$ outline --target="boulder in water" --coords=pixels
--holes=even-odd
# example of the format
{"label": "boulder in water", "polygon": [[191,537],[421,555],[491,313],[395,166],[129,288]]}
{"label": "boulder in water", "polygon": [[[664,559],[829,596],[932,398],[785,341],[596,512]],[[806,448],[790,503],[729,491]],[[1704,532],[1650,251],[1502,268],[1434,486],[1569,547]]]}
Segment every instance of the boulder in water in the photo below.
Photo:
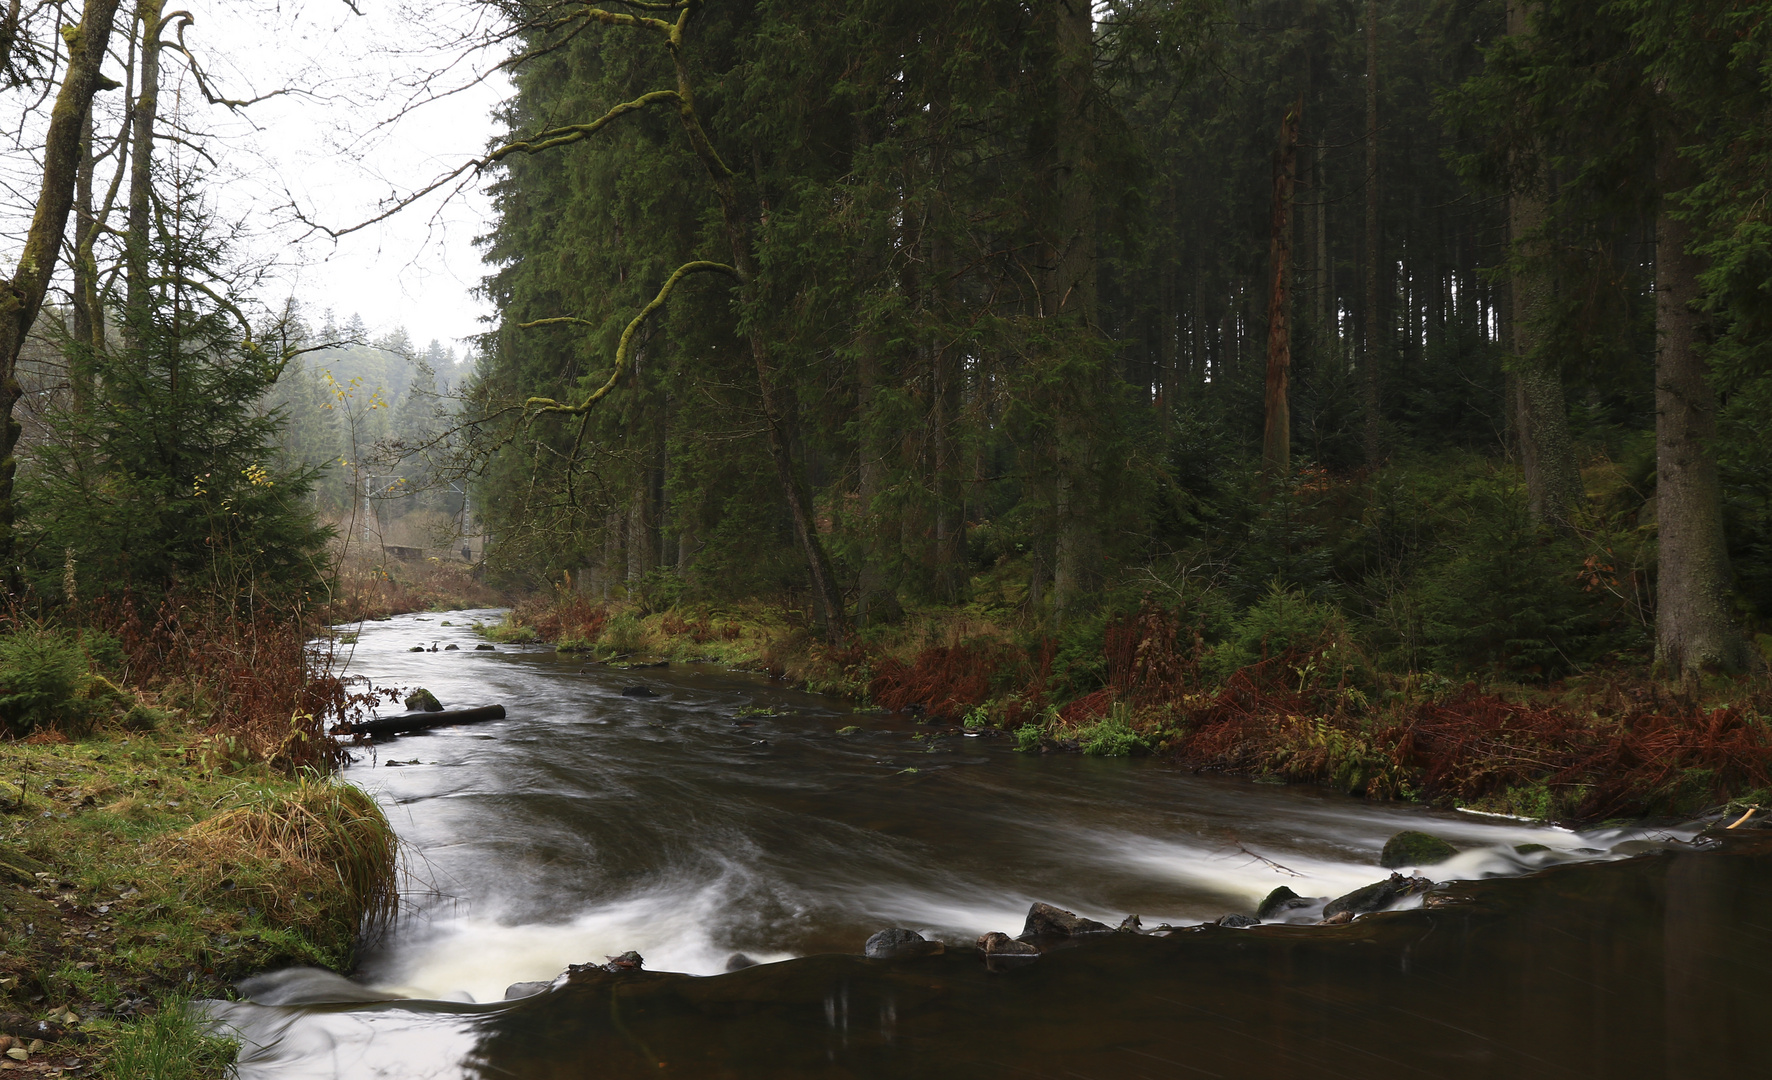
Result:
{"label": "boulder in water", "polygon": [[1289,910],[1310,906],[1313,901],[1302,897],[1286,886],[1280,886],[1271,891],[1257,908],[1256,917],[1260,920],[1268,920],[1276,915]]}
{"label": "boulder in water", "polygon": [[1261,920],[1250,916],[1238,913],[1230,913],[1217,920],[1216,925],[1236,929],[1245,928],[1259,925]]}
{"label": "boulder in water", "polygon": [[741,952],[734,952],[727,960],[723,969],[727,972],[734,972],[758,965],[758,962]]}
{"label": "boulder in water", "polygon": [[452,643],[444,647],[443,651],[455,651],[459,650],[459,645]]}
{"label": "boulder in water", "polygon": [[618,972],[639,971],[643,966],[643,957],[636,951],[630,950],[617,956],[607,958],[608,962],[603,966],[604,970],[614,973]]}
{"label": "boulder in water", "polygon": [[1458,854],[1458,849],[1443,839],[1421,831],[1407,830],[1396,834],[1389,839],[1382,850],[1380,861],[1381,866],[1388,869],[1399,869],[1405,867],[1425,867],[1444,862]]}
{"label": "boulder in water", "polygon": [[1085,934],[1111,932],[1113,928],[1094,920],[1080,917],[1073,913],[1042,902],[1036,902],[1031,905],[1021,938],[1040,937],[1069,937]]}
{"label": "boulder in water", "polygon": [[507,987],[504,993],[504,1000],[513,1000],[538,995],[547,991],[552,986],[551,982],[545,981],[516,982]]}
{"label": "boulder in water", "polygon": [[903,928],[889,928],[873,934],[864,945],[864,953],[868,958],[885,959],[935,954],[944,951],[942,943],[928,941],[918,932]]}
{"label": "boulder in water", "polygon": [[416,689],[404,699],[405,708],[409,711],[436,712],[443,711],[444,707],[432,692],[422,687]]}
{"label": "boulder in water", "polygon": [[411,647],[407,651],[410,653],[422,653],[426,651],[425,647],[421,645],[416,645]]}
{"label": "boulder in water", "polygon": [[1142,922],[1140,918],[1137,914],[1131,914],[1126,917],[1117,929],[1118,932],[1129,933],[1140,933],[1142,929]]}
{"label": "boulder in water", "polygon": [[1324,909],[1324,921],[1333,921],[1344,913],[1350,916],[1373,913],[1387,909],[1403,898],[1433,888],[1433,882],[1424,878],[1407,878],[1394,872],[1388,879],[1361,888],[1330,901]]}
{"label": "boulder in water", "polygon": [[483,643],[476,645],[475,650],[478,651],[496,651],[496,647],[489,643]]}
{"label": "boulder in water", "polygon": [[656,692],[644,685],[637,685],[624,688],[621,692],[622,696],[638,698],[654,698],[658,696]]}
{"label": "boulder in water", "polygon": [[977,939],[976,949],[988,957],[1007,956],[1017,956],[1034,957],[1039,955],[1039,951],[1035,946],[1000,932],[989,932]]}

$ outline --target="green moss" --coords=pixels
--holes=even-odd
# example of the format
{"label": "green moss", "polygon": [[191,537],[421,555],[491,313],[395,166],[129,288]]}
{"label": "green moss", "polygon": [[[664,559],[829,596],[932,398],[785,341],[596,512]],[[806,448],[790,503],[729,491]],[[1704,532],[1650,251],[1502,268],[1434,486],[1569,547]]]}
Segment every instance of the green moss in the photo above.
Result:
{"label": "green moss", "polygon": [[1381,866],[1390,869],[1397,869],[1405,867],[1425,867],[1439,864],[1458,854],[1458,849],[1443,839],[1421,831],[1406,830],[1393,835],[1384,846],[1380,860]]}

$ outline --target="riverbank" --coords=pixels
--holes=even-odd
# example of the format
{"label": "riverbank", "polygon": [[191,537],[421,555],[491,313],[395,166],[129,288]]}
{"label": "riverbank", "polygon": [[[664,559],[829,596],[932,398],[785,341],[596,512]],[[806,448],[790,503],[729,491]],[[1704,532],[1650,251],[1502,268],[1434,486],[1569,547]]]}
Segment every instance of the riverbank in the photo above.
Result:
{"label": "riverbank", "polygon": [[7,1059],[21,1075],[67,1073],[142,1076],[105,1064],[199,1054],[178,1071],[153,1074],[161,1080],[218,1075],[229,1055],[182,1017],[182,1002],[192,997],[224,994],[233,980],[277,965],[300,964],[349,970],[362,926],[372,932],[393,914],[395,839],[378,807],[359,789],[310,773],[293,776],[267,765],[218,760],[196,730],[165,718],[150,731],[108,726],[74,742],[53,734],[6,745],[0,755],[0,939],[0,1018],[25,1060]]}
{"label": "riverbank", "polygon": [[1333,610],[1277,590],[1233,621],[1150,599],[1055,631],[987,603],[909,612],[898,624],[865,630],[843,649],[822,644],[797,611],[757,604],[657,611],[565,593],[516,605],[503,624],[483,630],[493,640],[544,642],[611,662],[708,659],[764,672],[815,692],[846,696],[863,708],[915,713],[943,734],[996,730],[1029,752],[1077,752],[1107,756],[1154,753],[1186,768],[1278,782],[1319,784],[1354,795],[1568,822],[1689,816],[1772,801],[1772,684],[1763,673],[1672,688],[1656,679],[1645,660],[1625,658],[1555,681],[1527,682],[1389,668],[1376,661]]}

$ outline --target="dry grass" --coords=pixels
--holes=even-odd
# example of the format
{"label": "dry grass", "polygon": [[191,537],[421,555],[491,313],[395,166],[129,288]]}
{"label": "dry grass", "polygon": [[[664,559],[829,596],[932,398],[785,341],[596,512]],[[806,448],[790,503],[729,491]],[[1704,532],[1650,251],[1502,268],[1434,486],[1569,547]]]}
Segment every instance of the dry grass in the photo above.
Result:
{"label": "dry grass", "polygon": [[263,909],[278,922],[299,927],[317,917],[346,921],[369,935],[384,929],[396,915],[399,844],[396,835],[374,800],[359,788],[323,778],[304,776],[293,789],[260,794],[244,805],[234,807],[163,840],[168,852],[187,862],[206,887],[255,895]]}

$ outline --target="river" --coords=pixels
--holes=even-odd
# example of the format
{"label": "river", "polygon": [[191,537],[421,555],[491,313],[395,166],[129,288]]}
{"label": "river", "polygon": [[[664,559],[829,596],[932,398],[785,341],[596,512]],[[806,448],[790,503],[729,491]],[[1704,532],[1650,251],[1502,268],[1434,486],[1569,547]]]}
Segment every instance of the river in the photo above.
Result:
{"label": "river", "polygon": [[[1176,771],[1152,760],[1016,754],[1004,737],[955,735],[706,663],[622,672],[536,646],[479,651],[470,623],[498,612],[412,615],[364,625],[347,669],[382,686],[427,686],[449,707],[504,703],[508,718],[363,747],[345,776],[377,795],[408,848],[403,915],[350,980],[314,970],[273,973],[246,983],[247,1001],[211,1004],[212,1015],[242,1039],[242,1080],[618,1077],[1704,1077],[1771,1076],[1772,854],[1752,838],[1698,851],[1684,830],[1568,830]],[[1377,856],[1387,837],[1406,827],[1433,832],[1465,850],[1430,873],[1457,902],[1365,917],[1349,925],[1199,926],[1229,913],[1250,913],[1273,887],[1329,898],[1384,877]],[[1017,934],[1036,899],[1115,925],[1128,915],[1185,928],[1168,935],[1100,934],[1009,969],[989,970],[971,945],[986,930]],[[946,943],[945,954],[876,961],[859,955],[871,932],[896,925]],[[552,980],[569,964],[601,963],[631,949],[645,956],[644,972],[589,973],[534,996],[504,1001],[511,983]]]}

